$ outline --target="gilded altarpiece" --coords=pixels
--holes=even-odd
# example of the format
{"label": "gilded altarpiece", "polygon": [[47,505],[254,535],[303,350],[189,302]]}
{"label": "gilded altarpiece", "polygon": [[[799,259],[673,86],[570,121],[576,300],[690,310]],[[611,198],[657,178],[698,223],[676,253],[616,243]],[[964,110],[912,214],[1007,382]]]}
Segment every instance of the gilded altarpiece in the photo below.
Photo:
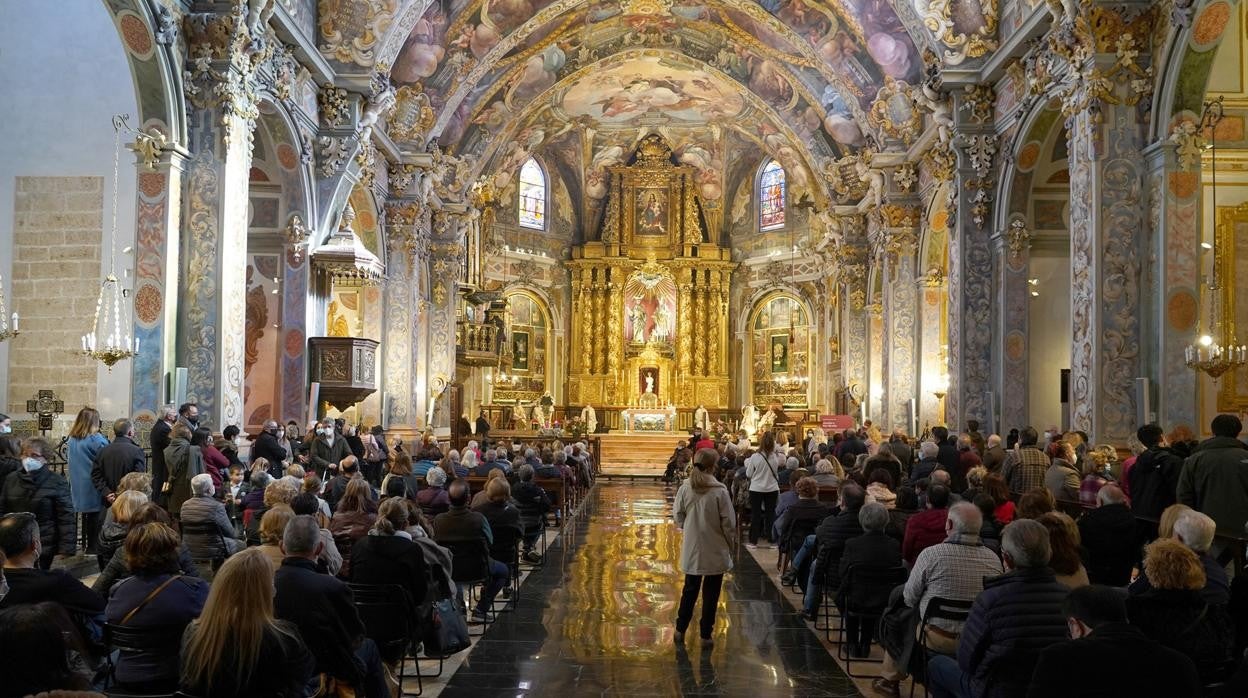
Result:
{"label": "gilded altarpiece", "polygon": [[[1217,211],[1217,261],[1221,266],[1222,317],[1224,342],[1244,343],[1244,335],[1240,330],[1248,325],[1248,203],[1232,207],[1219,207]],[[1218,383],[1217,408],[1218,412],[1242,413],[1248,410],[1248,368],[1240,367],[1225,374]]]}
{"label": "gilded altarpiece", "polygon": [[596,238],[574,249],[568,265],[572,277],[573,318],[568,403],[626,407],[639,405],[726,408],[730,402],[727,347],[729,288],[734,267],[729,250],[709,241],[707,227],[692,168],[674,164],[670,147],[660,136],[651,135],[639,142],[633,163],[610,168],[610,194]]}

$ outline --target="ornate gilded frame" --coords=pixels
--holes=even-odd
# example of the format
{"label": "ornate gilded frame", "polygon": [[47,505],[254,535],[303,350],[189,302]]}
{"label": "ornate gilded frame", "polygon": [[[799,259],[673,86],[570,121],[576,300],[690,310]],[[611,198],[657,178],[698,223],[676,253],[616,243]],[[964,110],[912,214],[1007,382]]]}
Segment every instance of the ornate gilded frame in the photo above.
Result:
{"label": "ornate gilded frame", "polygon": [[[1237,314],[1236,291],[1241,288],[1248,290],[1248,277],[1238,279],[1235,260],[1241,257],[1235,253],[1236,226],[1248,224],[1248,201],[1237,206],[1218,207],[1216,214],[1216,226],[1215,233],[1220,267],[1223,335],[1228,342],[1234,340],[1242,343],[1244,338],[1237,336]],[[1248,367],[1241,367],[1227,373],[1220,382],[1216,399],[1218,411],[1240,413],[1248,410]],[[1248,261],[1248,254],[1241,258]]]}

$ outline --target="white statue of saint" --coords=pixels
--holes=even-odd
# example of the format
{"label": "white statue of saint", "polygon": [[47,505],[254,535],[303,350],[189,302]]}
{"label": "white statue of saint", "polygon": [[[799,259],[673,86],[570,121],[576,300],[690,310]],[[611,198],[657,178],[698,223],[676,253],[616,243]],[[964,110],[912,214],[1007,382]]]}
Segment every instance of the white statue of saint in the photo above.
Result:
{"label": "white statue of saint", "polygon": [[694,415],[694,426],[703,430],[704,433],[710,431],[710,425],[709,414],[704,405],[699,404]]}
{"label": "white statue of saint", "polygon": [[758,430],[758,414],[757,410],[753,404],[748,404],[742,408],[742,417],[739,429],[745,432],[748,437],[752,438]]}
{"label": "white statue of saint", "polygon": [[769,409],[763,413],[762,417],[758,421],[758,431],[763,432],[771,430],[774,426],[776,418],[775,410]]}
{"label": "white statue of saint", "polygon": [[632,342],[637,343],[644,343],[646,339],[645,333],[647,317],[645,310],[642,306],[640,301],[640,297],[638,297],[630,313],[633,330]]}
{"label": "white statue of saint", "polygon": [[655,326],[652,334],[652,338],[661,342],[667,342],[670,336],[669,328],[670,316],[666,303],[660,303],[656,309],[655,314]]}
{"label": "white statue of saint", "polygon": [[531,410],[531,417],[532,421],[536,422],[540,425],[544,425],[546,419],[544,410],[541,404],[535,402]]}
{"label": "white statue of saint", "polygon": [[596,432],[597,422],[596,412],[592,405],[587,404],[582,408],[581,417],[586,425],[586,432],[592,434]]}
{"label": "white statue of saint", "polygon": [[654,394],[654,376],[652,372],[647,372],[645,376],[645,393],[650,394]]}

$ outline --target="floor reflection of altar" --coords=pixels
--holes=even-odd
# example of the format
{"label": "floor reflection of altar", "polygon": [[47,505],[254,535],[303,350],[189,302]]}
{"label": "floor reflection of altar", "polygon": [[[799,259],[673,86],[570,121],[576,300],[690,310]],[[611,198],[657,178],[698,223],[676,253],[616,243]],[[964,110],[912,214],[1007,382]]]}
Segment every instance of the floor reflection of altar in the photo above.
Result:
{"label": "floor reflection of altar", "polygon": [[621,415],[625,433],[642,432],[675,432],[677,410],[673,406],[665,409],[641,408],[634,408],[623,411]]}

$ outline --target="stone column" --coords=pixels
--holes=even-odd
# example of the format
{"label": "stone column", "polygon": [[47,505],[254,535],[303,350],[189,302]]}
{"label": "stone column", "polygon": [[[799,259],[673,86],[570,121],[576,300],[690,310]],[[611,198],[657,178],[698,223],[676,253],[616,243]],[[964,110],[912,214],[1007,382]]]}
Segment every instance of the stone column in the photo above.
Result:
{"label": "stone column", "polygon": [[950,230],[949,261],[949,324],[948,328],[949,386],[945,401],[947,425],[958,430],[970,419],[978,419],[984,428],[996,425],[990,420],[992,380],[993,299],[994,277],[989,222],[991,218],[992,192],[995,188],[994,160],[998,139],[991,125],[991,108],[986,116],[976,107],[981,103],[967,98],[958,98],[957,163],[954,177],[956,215]]}
{"label": "stone column", "polygon": [[940,381],[948,374],[947,353],[942,347],[942,327],[948,315],[944,300],[946,296],[946,278],[939,273],[934,275],[930,274],[916,281],[920,288],[921,300],[919,308],[921,380],[918,399],[920,416],[919,427],[921,435],[929,426],[944,424],[946,420],[943,397],[938,397],[936,393],[945,391],[947,387]]}
{"label": "stone column", "polygon": [[1029,424],[1028,401],[1029,354],[1028,350],[1030,291],[1029,276],[1030,234],[1023,219],[1015,218],[1001,235],[995,236],[994,247],[1000,273],[998,296],[1002,311],[998,317],[1003,354],[998,364],[1000,375],[998,385],[1003,428],[1014,428]]}
{"label": "stone column", "polygon": [[155,419],[161,404],[165,374],[175,366],[177,311],[180,296],[178,278],[183,179],[187,157],[186,151],[171,148],[163,152],[154,172],[139,172],[138,177],[136,217],[134,299],[135,309],[134,335],[139,344],[139,351],[131,364],[132,416]]}
{"label": "stone column", "polygon": [[845,241],[838,249],[838,273],[843,305],[840,314],[840,352],[845,386],[853,392],[855,399],[864,400],[868,397],[867,351],[868,339],[866,305],[866,256],[865,241],[859,238],[855,242]]}
{"label": "stone column", "polygon": [[265,58],[252,42],[239,14],[192,14],[186,22],[189,51],[194,58],[185,87],[192,112],[189,116],[189,149],[194,155],[188,164],[185,191],[185,236],[181,241],[180,272],[184,285],[180,292],[177,356],[188,369],[188,400],[199,403],[202,424],[218,431],[228,424],[244,424],[243,408],[247,223],[249,181],[255,120],[258,116],[256,69]]}
{"label": "stone column", "polygon": [[381,387],[383,411],[388,429],[405,438],[414,437],[426,419],[418,407],[418,386],[416,365],[421,359],[422,346],[418,341],[417,323],[421,301],[417,268],[428,256],[428,212],[417,200],[391,200],[386,210],[388,252],[387,257],[387,281],[385,285],[385,324],[383,330],[384,379]]}
{"label": "stone column", "polygon": [[[1118,56],[1104,52],[1107,46],[1097,40],[1098,52],[1072,67],[1078,70],[1064,103],[1069,135],[1071,194],[1071,247],[1072,281],[1071,428],[1088,432],[1094,442],[1124,443],[1136,427],[1134,379],[1141,374],[1140,365],[1140,252],[1146,224],[1143,185],[1142,125],[1136,104],[1139,100],[1130,83],[1133,73],[1121,67],[1122,47]],[[1095,38],[1084,39],[1090,47]]]}
{"label": "stone column", "polygon": [[449,428],[451,420],[459,415],[450,415],[445,389],[455,380],[456,365],[455,320],[457,291],[464,251],[462,241],[462,210],[440,210],[433,213],[429,260],[431,294],[429,312],[428,362],[429,370],[429,403],[426,409],[426,417],[430,426],[440,430]]}
{"label": "stone column", "polygon": [[909,435],[913,430],[909,417],[909,402],[916,397],[917,385],[916,366],[917,313],[918,301],[915,250],[917,243],[915,225],[919,218],[919,209],[889,204],[882,209],[886,231],[884,255],[884,302],[886,369],[885,393],[887,409],[877,422],[882,430],[889,428],[903,428]]}
{"label": "stone column", "polygon": [[1143,361],[1156,385],[1153,389],[1155,421],[1168,427],[1184,425],[1198,430],[1197,373],[1186,365],[1184,349],[1195,340],[1199,317],[1200,258],[1199,235],[1201,177],[1199,154],[1180,160],[1176,143],[1165,141],[1151,144],[1143,153],[1148,167],[1147,188],[1151,202],[1151,247],[1143,255],[1148,262],[1142,275],[1147,311],[1141,314],[1141,336],[1156,338],[1140,348],[1146,354]]}

